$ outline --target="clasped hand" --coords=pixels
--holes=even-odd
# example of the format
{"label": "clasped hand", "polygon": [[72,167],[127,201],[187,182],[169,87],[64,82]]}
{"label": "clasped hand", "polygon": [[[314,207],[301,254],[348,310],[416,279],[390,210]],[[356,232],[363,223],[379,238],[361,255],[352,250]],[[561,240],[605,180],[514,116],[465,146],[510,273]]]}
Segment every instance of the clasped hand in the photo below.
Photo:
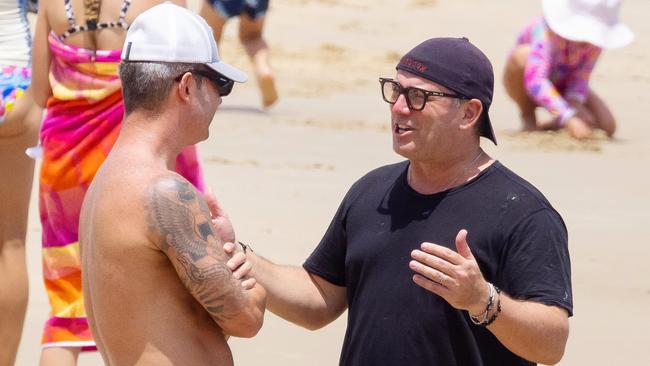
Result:
{"label": "clasped hand", "polygon": [[207,191],[204,196],[211,213],[211,220],[215,233],[223,244],[223,249],[226,255],[230,257],[226,263],[228,267],[232,272],[233,278],[240,281],[243,288],[247,290],[251,289],[255,286],[256,282],[255,278],[249,276],[252,269],[252,264],[247,257],[240,245],[235,244],[235,234],[234,229],[228,215],[220,206],[214,195]]}

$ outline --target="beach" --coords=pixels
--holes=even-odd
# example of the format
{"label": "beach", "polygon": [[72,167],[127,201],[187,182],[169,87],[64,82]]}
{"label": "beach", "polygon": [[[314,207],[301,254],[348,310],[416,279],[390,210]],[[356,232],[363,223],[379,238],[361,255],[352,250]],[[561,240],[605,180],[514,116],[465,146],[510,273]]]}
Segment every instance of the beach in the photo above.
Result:
{"label": "beach", "polygon": [[[395,76],[395,66],[401,55],[424,39],[440,36],[466,36],[492,60],[495,73],[495,94],[490,114],[499,145],[482,138],[482,149],[536,186],[562,215],[568,229],[573,281],[574,315],[570,320],[570,336],[562,365],[650,365],[649,329],[650,275],[646,259],[650,256],[650,192],[650,142],[650,92],[650,23],[646,20],[650,5],[646,0],[629,0],[623,3],[621,17],[637,35],[634,43],[622,49],[604,51],[591,79],[591,87],[610,105],[620,125],[613,141],[598,134],[586,142],[572,141],[565,132],[521,133],[516,105],[507,97],[502,84],[503,66],[520,28],[541,10],[540,2],[472,0],[454,1],[416,0],[272,0],[265,31],[271,47],[280,100],[273,108],[264,112],[251,66],[237,38],[237,20],[228,23],[219,49],[223,59],[247,72],[252,81],[235,87],[233,93],[224,99],[210,128],[211,137],[200,145],[207,183],[231,217],[238,237],[262,255],[277,263],[301,265],[319,242],[348,187],[369,170],[404,159],[392,152],[389,110],[380,93],[378,78]],[[262,330],[254,339],[229,339],[236,365],[296,365],[325,366],[337,364],[345,331],[346,314],[319,331],[306,331],[267,312]],[[49,309],[42,279],[37,187],[36,181],[31,199],[27,244],[30,289],[28,310],[16,365],[37,365],[39,356],[41,331]],[[96,352],[81,355],[79,365],[103,365],[100,355]],[[192,0],[189,7],[198,10],[198,0]]]}

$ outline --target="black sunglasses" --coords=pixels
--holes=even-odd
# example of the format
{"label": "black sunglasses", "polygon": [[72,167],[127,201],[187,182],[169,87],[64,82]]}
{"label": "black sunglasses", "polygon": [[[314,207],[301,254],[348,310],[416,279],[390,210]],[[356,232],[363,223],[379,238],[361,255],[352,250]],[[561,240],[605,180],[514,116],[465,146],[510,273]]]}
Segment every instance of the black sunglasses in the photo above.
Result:
{"label": "black sunglasses", "polygon": [[396,103],[400,95],[404,93],[409,109],[417,111],[423,110],[425,105],[429,98],[433,96],[454,98],[461,99],[469,99],[468,97],[457,94],[452,94],[436,91],[431,91],[413,87],[404,87],[393,79],[385,78],[378,78],[381,85],[382,95],[383,98],[387,103],[392,104]]}
{"label": "black sunglasses", "polygon": [[196,69],[192,69],[184,72],[180,75],[175,78],[175,81],[179,82],[182,78],[185,73],[189,72],[203,77],[211,81],[217,90],[218,90],[221,97],[224,97],[230,94],[232,90],[234,85],[234,81],[225,77],[218,73],[214,72],[210,72]]}

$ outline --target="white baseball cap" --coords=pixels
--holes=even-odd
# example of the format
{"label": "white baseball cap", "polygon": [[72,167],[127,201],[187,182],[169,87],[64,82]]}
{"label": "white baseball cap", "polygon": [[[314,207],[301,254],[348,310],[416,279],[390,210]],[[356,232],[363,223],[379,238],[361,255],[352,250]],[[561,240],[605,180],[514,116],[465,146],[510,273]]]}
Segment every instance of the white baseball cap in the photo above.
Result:
{"label": "white baseball cap", "polygon": [[634,38],[634,34],[626,25],[619,21],[618,17],[621,1],[617,0],[543,0],[542,4],[544,17],[551,30],[567,40],[588,42],[602,48],[609,49],[622,47],[630,43]]}
{"label": "white baseball cap", "polygon": [[187,9],[168,2],[155,6],[138,15],[128,29],[121,57],[122,61],[175,62],[204,64],[224,76],[236,82],[245,82],[248,78],[246,74],[238,69],[224,62],[220,59],[216,42],[211,28],[202,17]]}

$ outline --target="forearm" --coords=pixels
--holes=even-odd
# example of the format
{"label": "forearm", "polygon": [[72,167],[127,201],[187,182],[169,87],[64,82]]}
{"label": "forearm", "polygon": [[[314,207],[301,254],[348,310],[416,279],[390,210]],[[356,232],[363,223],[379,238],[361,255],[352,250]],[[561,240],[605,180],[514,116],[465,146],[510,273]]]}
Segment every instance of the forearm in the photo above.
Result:
{"label": "forearm", "polygon": [[246,290],[239,296],[234,297],[235,302],[228,305],[238,309],[233,318],[226,322],[223,319],[215,318],[215,321],[222,324],[222,329],[226,334],[239,337],[244,337],[248,338],[256,335],[262,327],[264,318],[264,313],[266,306],[266,291],[260,284],[256,284],[252,289]]}
{"label": "forearm", "polygon": [[267,289],[267,306],[270,311],[286,320],[308,329],[313,330],[321,328],[337,318],[345,309],[345,298],[341,299],[344,293],[340,293],[338,289],[333,290],[337,293],[333,294],[331,289],[324,289],[317,284],[307,271],[300,267],[294,266],[277,265],[251,252],[251,258],[253,262],[253,269],[251,275]]}
{"label": "forearm", "polygon": [[557,307],[529,301],[521,301],[515,300],[502,293],[500,294],[501,312],[493,323],[487,327],[498,339],[502,344],[512,352],[532,362],[547,364],[555,364],[559,362],[564,353],[569,331],[568,318],[565,310]]}

